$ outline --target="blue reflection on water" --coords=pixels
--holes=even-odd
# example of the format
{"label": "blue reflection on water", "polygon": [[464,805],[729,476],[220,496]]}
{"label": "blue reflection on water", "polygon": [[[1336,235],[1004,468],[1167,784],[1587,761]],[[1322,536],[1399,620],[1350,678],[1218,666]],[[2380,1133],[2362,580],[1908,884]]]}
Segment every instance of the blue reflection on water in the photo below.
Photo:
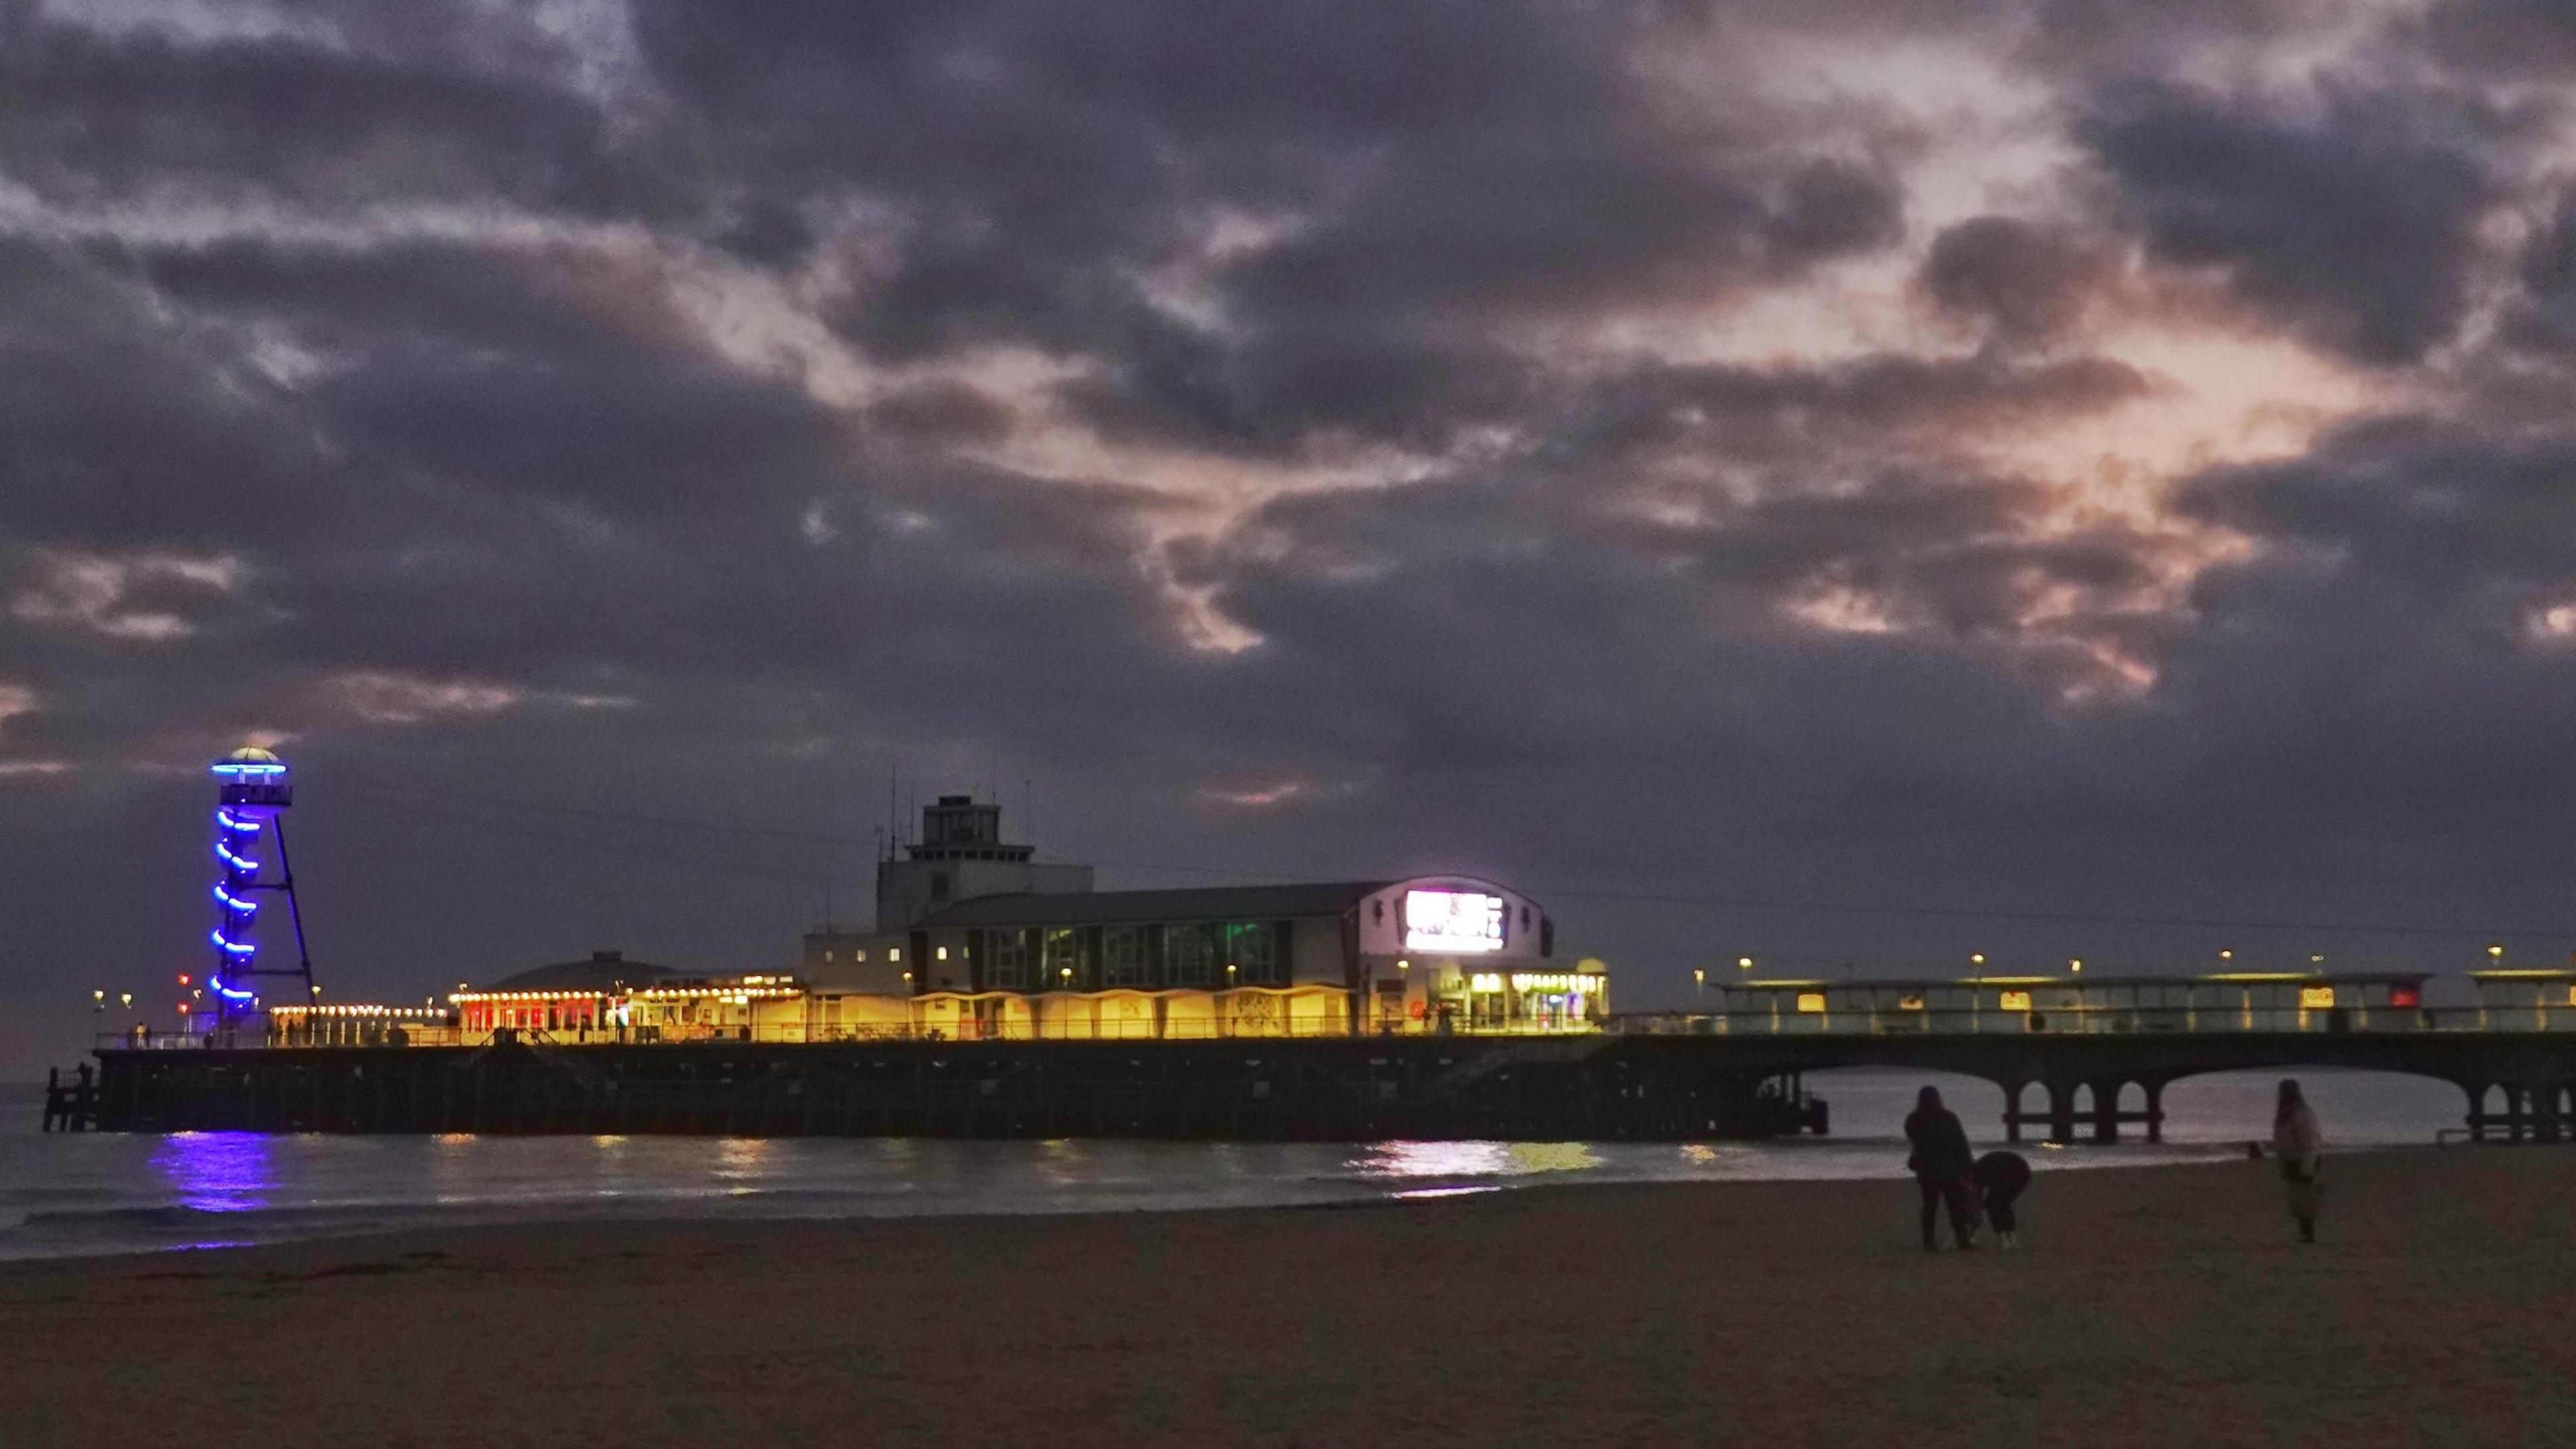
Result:
{"label": "blue reflection on water", "polygon": [[276,1185],[275,1165],[276,1137],[246,1132],[178,1133],[164,1139],[151,1164],[168,1182],[180,1205],[204,1212],[247,1212],[268,1206]]}

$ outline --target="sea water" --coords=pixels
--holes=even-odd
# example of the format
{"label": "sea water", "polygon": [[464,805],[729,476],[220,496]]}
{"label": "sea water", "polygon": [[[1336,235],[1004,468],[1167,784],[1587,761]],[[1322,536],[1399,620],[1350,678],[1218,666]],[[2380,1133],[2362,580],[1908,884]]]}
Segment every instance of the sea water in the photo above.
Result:
{"label": "sea water", "polygon": [[[352,1136],[227,1133],[39,1135],[41,1088],[0,1088],[0,1260],[260,1243],[418,1227],[577,1219],[798,1219],[1319,1205],[1580,1183],[1863,1178],[1903,1176],[1902,1120],[1921,1084],[1939,1084],[1981,1147],[2001,1142],[2002,1093],[1972,1078],[1856,1068],[1810,1075],[1809,1088],[1832,1104],[1833,1135],[1763,1143],[1389,1142],[1354,1144],[596,1136]],[[2167,1088],[2165,1143],[2022,1149],[2043,1169],[2227,1160],[2268,1134],[2275,1073],[2230,1073],[2183,1080]],[[2375,1073],[2302,1071],[2335,1147],[2426,1145],[2461,1122],[2467,1105],[2458,1090],[2430,1080]]]}

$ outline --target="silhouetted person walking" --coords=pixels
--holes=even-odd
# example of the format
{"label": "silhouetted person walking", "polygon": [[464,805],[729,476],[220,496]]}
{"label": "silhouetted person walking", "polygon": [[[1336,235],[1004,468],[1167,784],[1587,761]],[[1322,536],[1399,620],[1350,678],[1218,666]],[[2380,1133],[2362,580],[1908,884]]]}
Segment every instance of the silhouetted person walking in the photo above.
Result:
{"label": "silhouetted person walking", "polygon": [[2322,1187],[2318,1175],[2323,1142],[2321,1123],[2313,1108],[2307,1102],[2296,1079],[2285,1079],[2280,1083],[2274,1128],[2274,1146],[2283,1178],[2288,1212],[2297,1223],[2302,1243],[2316,1242],[2315,1226],[2321,1205]]}
{"label": "silhouetted person walking", "polygon": [[1921,1198],[1920,1221],[1924,1250],[1936,1251],[1936,1210],[1946,1204],[1957,1248],[1974,1248],[1975,1214],[1970,1195],[1969,1177],[1974,1156],[1959,1118],[1944,1106],[1936,1087],[1926,1086],[1919,1092],[1917,1109],[1905,1119],[1905,1134],[1912,1149],[1906,1165],[1916,1175]]}
{"label": "silhouetted person walking", "polygon": [[1994,1229],[1998,1246],[2009,1249],[2017,1247],[2017,1215],[2015,1203],[2030,1181],[2032,1170],[2027,1160],[2017,1153],[1999,1150],[1977,1158],[1971,1169],[1971,1180],[1982,1196],[1984,1214]]}

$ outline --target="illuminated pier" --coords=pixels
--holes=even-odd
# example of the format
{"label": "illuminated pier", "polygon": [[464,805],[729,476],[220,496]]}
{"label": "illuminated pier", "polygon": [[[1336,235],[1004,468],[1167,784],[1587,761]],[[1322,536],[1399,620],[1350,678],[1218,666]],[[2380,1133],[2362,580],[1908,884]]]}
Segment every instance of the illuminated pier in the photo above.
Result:
{"label": "illuminated pier", "polygon": [[[1044,864],[1000,836],[998,808],[947,796],[925,811],[922,838],[879,863],[878,930],[810,932],[798,970],[695,975],[606,952],[454,989],[417,1007],[296,1000],[194,1032],[119,1034],[48,1105],[47,1125],[163,1130],[842,1133],[1280,1137],[1700,1138],[1825,1130],[1826,1107],[1803,1089],[1810,1072],[1873,1065],[1970,1074],[2004,1089],[2007,1134],[2114,1141],[2132,1126],[2159,1138],[2168,1083],[2215,1070],[2333,1066],[2406,1072],[2453,1082],[2468,1095],[2470,1136],[2554,1140],[2576,1130],[2576,971],[2473,971],[2476,1007],[2428,1007],[2421,973],[2228,972],[2196,976],[2036,974],[1913,980],[1703,980],[1704,1011],[1613,1015],[1602,962],[1558,959],[1549,915],[1529,896],[1474,877],[1157,891],[1094,891],[1088,867]],[[217,943],[239,980],[253,890],[270,888],[234,840],[277,825],[226,790]],[[283,792],[282,767],[246,777]]]}

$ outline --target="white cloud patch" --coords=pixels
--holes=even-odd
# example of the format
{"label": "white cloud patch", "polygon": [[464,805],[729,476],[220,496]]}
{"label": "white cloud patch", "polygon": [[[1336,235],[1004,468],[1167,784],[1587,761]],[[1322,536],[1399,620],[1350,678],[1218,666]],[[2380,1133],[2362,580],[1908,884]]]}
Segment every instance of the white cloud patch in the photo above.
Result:
{"label": "white cloud patch", "polygon": [[337,675],[328,683],[332,692],[348,711],[366,723],[391,726],[411,726],[444,719],[484,717],[499,714],[517,707],[527,697],[524,690],[501,684],[462,680],[440,681],[407,674],[379,671],[359,671]]}
{"label": "white cloud patch", "polygon": [[150,552],[122,555],[56,550],[41,555],[34,568],[34,581],[11,598],[10,615],[26,623],[84,631],[119,641],[156,644],[176,642],[197,632],[198,624],[180,610],[189,603],[237,594],[248,570],[239,556]]}

